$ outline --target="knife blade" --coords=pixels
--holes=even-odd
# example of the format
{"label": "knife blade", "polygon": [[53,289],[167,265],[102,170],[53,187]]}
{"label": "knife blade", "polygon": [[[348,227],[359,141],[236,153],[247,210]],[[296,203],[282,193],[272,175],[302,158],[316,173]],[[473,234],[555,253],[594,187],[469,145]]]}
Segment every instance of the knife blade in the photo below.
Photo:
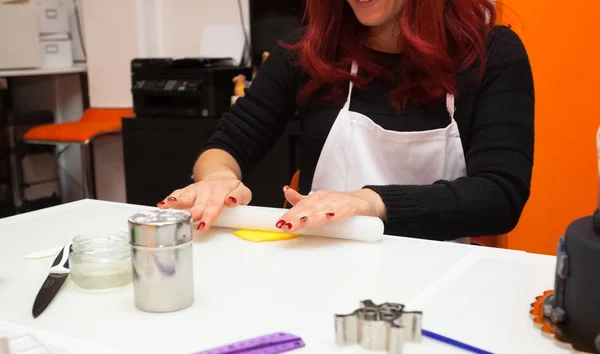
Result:
{"label": "knife blade", "polygon": [[49,271],[49,274],[40,289],[35,299],[32,311],[33,317],[36,318],[44,311],[56,295],[64,283],[70,273],[69,266],[69,256],[72,251],[71,243],[66,244],[55,259]]}

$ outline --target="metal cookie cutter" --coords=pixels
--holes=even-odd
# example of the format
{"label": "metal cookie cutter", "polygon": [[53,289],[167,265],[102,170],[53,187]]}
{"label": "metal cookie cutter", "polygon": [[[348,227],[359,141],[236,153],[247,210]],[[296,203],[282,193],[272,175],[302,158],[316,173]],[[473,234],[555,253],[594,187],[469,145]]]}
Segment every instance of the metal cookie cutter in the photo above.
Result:
{"label": "metal cookie cutter", "polygon": [[360,301],[360,308],[347,315],[335,315],[336,345],[343,346],[358,344],[365,349],[380,351],[386,350],[389,354],[403,354],[403,342],[420,342],[422,334],[422,312],[418,311],[404,312],[404,305],[395,303],[384,303],[378,306],[370,300]]}

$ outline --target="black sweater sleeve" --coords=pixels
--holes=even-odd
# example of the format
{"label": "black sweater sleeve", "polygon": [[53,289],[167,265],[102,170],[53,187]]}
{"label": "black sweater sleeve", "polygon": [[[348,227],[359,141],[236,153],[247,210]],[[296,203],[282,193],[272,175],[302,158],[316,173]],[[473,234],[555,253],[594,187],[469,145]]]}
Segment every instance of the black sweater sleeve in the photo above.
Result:
{"label": "black sweater sleeve", "polygon": [[[242,180],[246,178],[283,133],[287,124],[296,111],[296,97],[297,93],[296,74],[297,70],[293,63],[291,52],[277,44],[271,52],[252,81],[251,86],[245,90],[245,96],[239,98],[230,109],[219,121],[216,131],[203,147],[202,152],[214,148],[223,150],[232,155],[240,167],[242,174]],[[284,42],[289,42],[294,40],[299,34],[294,32]]]}
{"label": "black sweater sleeve", "polygon": [[365,186],[375,191],[381,196],[387,208],[386,232],[404,236],[443,240],[451,240],[462,237],[504,234],[516,226],[530,193],[530,182],[532,174],[534,142],[534,92],[532,72],[526,51],[518,36],[506,28],[501,28],[490,44],[485,74],[478,93],[478,98],[465,153],[468,176],[452,181],[441,180],[429,185]]}

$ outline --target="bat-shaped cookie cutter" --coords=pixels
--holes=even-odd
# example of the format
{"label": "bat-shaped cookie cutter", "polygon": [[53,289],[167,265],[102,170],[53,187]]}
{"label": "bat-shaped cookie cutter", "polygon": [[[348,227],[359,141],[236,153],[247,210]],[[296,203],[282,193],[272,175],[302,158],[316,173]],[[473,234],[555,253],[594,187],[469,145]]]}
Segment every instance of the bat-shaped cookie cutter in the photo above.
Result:
{"label": "bat-shaped cookie cutter", "polygon": [[420,342],[422,337],[422,311],[404,311],[405,305],[396,303],[385,303],[377,305],[370,300],[360,301],[360,308],[348,315],[335,315],[336,345],[343,346],[358,344],[365,349],[377,351],[386,351],[390,354],[403,354],[403,342]]}

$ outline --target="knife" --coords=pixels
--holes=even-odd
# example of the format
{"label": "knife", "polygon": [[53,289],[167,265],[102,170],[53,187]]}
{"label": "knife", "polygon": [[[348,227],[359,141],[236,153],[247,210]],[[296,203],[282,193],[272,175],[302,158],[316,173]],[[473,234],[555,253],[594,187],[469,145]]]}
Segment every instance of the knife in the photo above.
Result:
{"label": "knife", "polygon": [[69,266],[69,256],[72,251],[72,243],[68,243],[59,253],[53,263],[48,276],[41,287],[34,302],[32,313],[34,318],[37,318],[47,307],[60,289],[70,273]]}

